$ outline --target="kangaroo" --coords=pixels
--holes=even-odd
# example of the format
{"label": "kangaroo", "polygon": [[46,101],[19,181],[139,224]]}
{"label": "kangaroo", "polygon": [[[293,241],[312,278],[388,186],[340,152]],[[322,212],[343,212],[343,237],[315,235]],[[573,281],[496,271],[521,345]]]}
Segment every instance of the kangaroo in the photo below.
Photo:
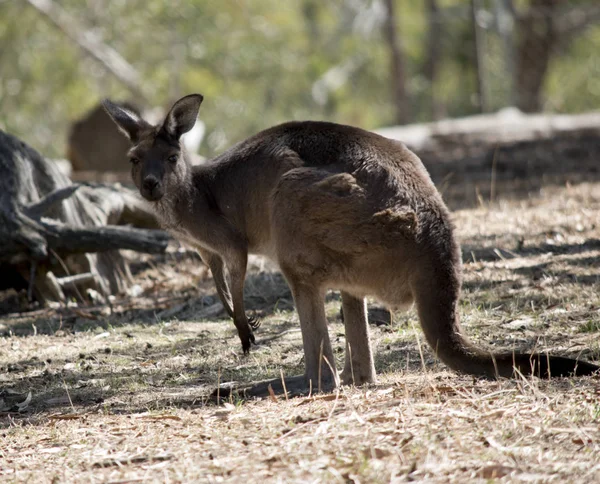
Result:
{"label": "kangaroo", "polygon": [[[511,377],[516,370],[525,375],[536,374],[543,376],[589,375],[599,370],[600,366],[568,358],[535,353],[492,353],[474,346],[464,334],[459,322],[458,305],[461,288],[461,254],[448,210],[419,158],[401,143],[358,128],[325,122],[290,122],[267,129],[239,143],[205,165],[192,167],[178,139],[194,125],[203,97],[193,93],[175,102],[162,125],[152,126],[134,113],[105,100],[104,107],[133,145],[129,152],[133,180],[143,197],[153,204],[164,226],[195,245],[213,273],[219,295],[237,330],[245,353],[250,350],[256,323],[246,316],[243,295],[248,253],[261,254],[277,262],[291,288],[300,322],[305,361],[305,375],[286,379],[287,389],[332,389],[341,383],[358,385],[374,382],[376,377],[369,336],[365,297],[370,294],[394,309],[415,303],[425,337],[440,359],[453,370],[483,377]],[[338,379],[328,331],[323,298],[327,289],[341,290],[346,340],[345,364]]]}

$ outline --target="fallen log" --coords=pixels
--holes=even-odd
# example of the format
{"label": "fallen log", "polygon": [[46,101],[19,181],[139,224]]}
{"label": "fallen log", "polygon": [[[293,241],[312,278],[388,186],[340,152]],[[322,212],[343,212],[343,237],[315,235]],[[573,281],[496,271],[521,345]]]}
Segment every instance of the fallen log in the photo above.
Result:
{"label": "fallen log", "polygon": [[16,138],[0,130],[0,272],[2,279],[11,280],[10,270],[21,276],[37,299],[43,302],[56,298],[55,288],[49,286],[46,274],[51,270],[58,278],[80,273],[90,273],[93,277],[81,278],[82,286],[74,291],[78,295],[87,289],[94,289],[104,296],[124,291],[132,283],[129,267],[119,248],[151,253],[164,252],[170,239],[168,234],[160,230],[153,214],[132,191],[119,185],[86,184],[82,185],[73,184],[53,163]]}
{"label": "fallen log", "polygon": [[[513,108],[507,108],[496,113],[404,126],[382,128],[376,131],[387,137],[400,140],[417,153],[427,168],[432,178],[448,196],[454,206],[462,199],[467,204],[478,203],[483,199],[488,200],[502,194],[512,196],[536,190],[548,184],[576,183],[600,178],[600,111],[574,115],[524,114]],[[474,190],[465,190],[470,185]]]}
{"label": "fallen log", "polygon": [[91,228],[79,228],[57,223],[46,223],[42,222],[42,226],[46,229],[45,233],[48,246],[59,253],[74,253],[105,252],[114,250],[125,249],[141,252],[152,253],[160,253],[165,251],[170,238],[166,232],[155,230],[139,229],[130,227],[110,226]]}

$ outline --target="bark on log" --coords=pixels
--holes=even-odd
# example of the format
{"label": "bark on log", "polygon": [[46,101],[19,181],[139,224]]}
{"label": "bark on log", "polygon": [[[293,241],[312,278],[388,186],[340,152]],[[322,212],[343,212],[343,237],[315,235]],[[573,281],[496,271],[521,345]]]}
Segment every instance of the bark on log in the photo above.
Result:
{"label": "bark on log", "polygon": [[[43,302],[56,296],[47,283],[46,272],[50,270],[59,277],[84,272],[94,273],[94,280],[83,288],[93,288],[105,296],[121,292],[127,288],[131,279],[128,264],[118,249],[127,249],[151,253],[165,251],[170,237],[163,231],[155,230],[157,223],[153,215],[131,191],[120,186],[92,185],[74,185],[53,163],[13,136],[0,131],[0,266],[4,277],[9,268],[19,272],[34,288],[36,297]],[[120,224],[130,224],[140,228],[125,227]],[[30,280],[33,272],[36,281]],[[36,271],[31,271],[33,261]]]}
{"label": "bark on log", "polygon": [[110,226],[89,228],[73,227],[60,223],[53,223],[41,222],[48,246],[60,254],[93,253],[105,252],[122,249],[126,249],[140,252],[153,253],[165,252],[169,238],[166,232],[126,227]]}

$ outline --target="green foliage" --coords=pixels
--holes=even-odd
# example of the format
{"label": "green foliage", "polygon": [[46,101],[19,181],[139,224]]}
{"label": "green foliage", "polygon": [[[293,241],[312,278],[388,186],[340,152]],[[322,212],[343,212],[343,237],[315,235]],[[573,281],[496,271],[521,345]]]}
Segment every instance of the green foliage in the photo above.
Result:
{"label": "green foliage", "polygon": [[[93,1],[67,0],[57,2],[76,22],[79,28],[114,48],[141,74],[142,88],[154,105],[165,107],[180,95],[198,91],[206,96],[200,115],[208,127],[201,153],[209,157],[262,128],[291,119],[325,119],[371,128],[394,123],[389,76],[389,49],[382,34],[383,6],[378,0],[298,0],[285,3],[277,0],[170,0],[97,0]],[[0,127],[22,138],[47,155],[65,157],[65,141],[69,124],[104,97],[136,101],[125,87],[102,66],[24,0],[0,1]],[[475,82],[472,39],[467,2],[455,0],[438,1],[445,13],[441,30],[442,50],[439,76],[434,87],[448,117],[474,113]],[[596,108],[600,105],[600,27],[593,27],[571,44],[554,59],[546,84],[547,108],[567,112]],[[414,121],[428,121],[431,114],[430,83],[422,73],[427,49],[428,25],[423,2],[398,2],[397,23],[406,59],[407,84]],[[494,110],[509,103],[508,84],[500,46],[491,39],[486,44],[490,97]]]}
{"label": "green foliage", "polygon": [[598,321],[588,320],[580,326],[579,331],[583,333],[592,333],[600,331],[600,322]]}

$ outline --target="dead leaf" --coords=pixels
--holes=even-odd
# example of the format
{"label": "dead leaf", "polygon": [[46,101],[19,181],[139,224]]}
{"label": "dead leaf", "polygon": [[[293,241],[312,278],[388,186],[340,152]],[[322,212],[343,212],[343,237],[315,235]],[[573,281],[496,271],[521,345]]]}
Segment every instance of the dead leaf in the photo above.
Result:
{"label": "dead leaf", "polygon": [[339,394],[328,394],[324,395],[318,395],[306,398],[295,405],[298,406],[317,401],[329,401],[346,399],[346,396]]}
{"label": "dead leaf", "polygon": [[268,385],[268,390],[270,398],[272,402],[277,403],[278,400],[273,389],[271,384]]}
{"label": "dead leaf", "polygon": [[167,420],[171,420],[180,421],[183,419],[182,418],[176,415],[146,415],[148,416],[137,417],[143,420],[154,421]]}
{"label": "dead leaf", "polygon": [[54,415],[49,415],[48,418],[52,420],[75,420],[83,417],[83,414],[52,414]]}
{"label": "dead leaf", "polygon": [[157,462],[171,460],[174,456],[170,454],[160,454],[155,456],[140,455],[128,457],[116,458],[107,459],[99,462],[93,463],[91,467],[97,468],[126,465],[131,464],[136,464],[148,462]]}
{"label": "dead leaf", "polygon": [[456,388],[446,385],[439,385],[434,387],[437,392],[444,394],[456,394]]}
{"label": "dead leaf", "polygon": [[380,413],[377,414],[368,416],[366,421],[373,423],[387,423],[394,420],[397,417],[393,415],[388,415]]}
{"label": "dead leaf", "polygon": [[261,461],[268,464],[271,464],[281,460],[281,457],[277,455],[273,455],[271,456],[266,458]]}
{"label": "dead leaf", "polygon": [[514,472],[518,472],[518,469],[500,464],[493,464],[482,468],[477,471],[476,476],[485,479],[496,479],[504,477]]}
{"label": "dead leaf", "polygon": [[17,405],[19,413],[20,412],[22,412],[27,409],[32,399],[32,392],[30,391],[27,396],[25,400],[23,402],[15,404]]}
{"label": "dead leaf", "polygon": [[593,443],[593,440],[588,438],[585,439],[585,440],[579,437],[574,437],[572,440],[573,443],[577,445],[585,445]]}
{"label": "dead leaf", "polygon": [[364,450],[364,454],[365,458],[370,459],[381,459],[390,455],[392,453],[388,450],[376,447],[372,448],[369,448]]}

